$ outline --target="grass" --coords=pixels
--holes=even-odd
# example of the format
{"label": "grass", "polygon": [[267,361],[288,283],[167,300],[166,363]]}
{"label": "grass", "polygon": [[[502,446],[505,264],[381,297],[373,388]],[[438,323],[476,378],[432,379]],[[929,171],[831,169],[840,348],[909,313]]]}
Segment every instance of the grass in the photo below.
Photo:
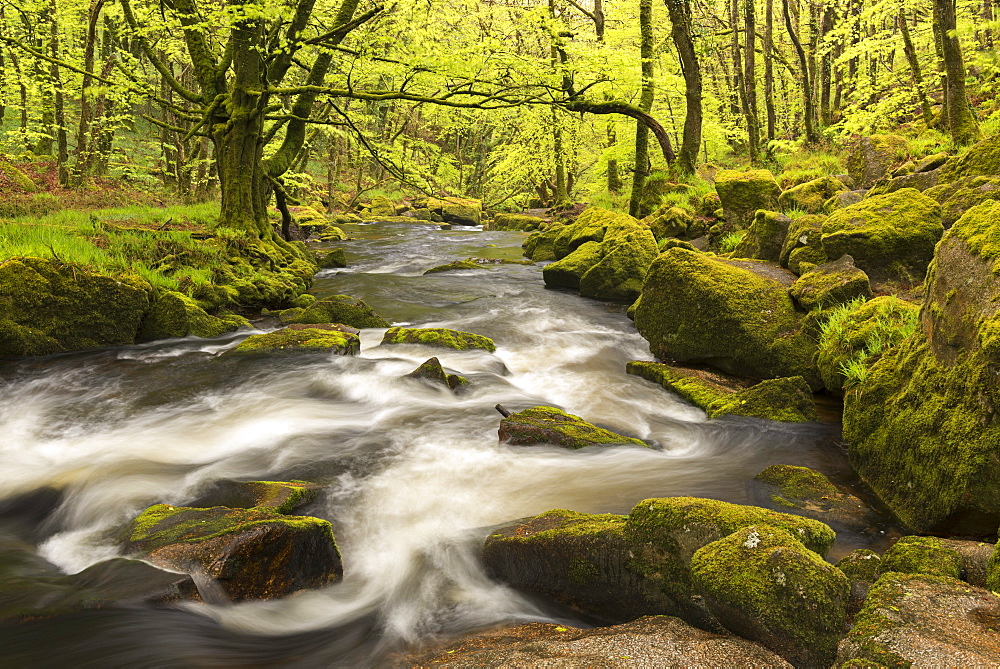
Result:
{"label": "grass", "polygon": [[720,253],[729,253],[733,251],[742,240],[746,233],[744,229],[743,231],[739,231],[727,233],[719,240],[718,246]]}

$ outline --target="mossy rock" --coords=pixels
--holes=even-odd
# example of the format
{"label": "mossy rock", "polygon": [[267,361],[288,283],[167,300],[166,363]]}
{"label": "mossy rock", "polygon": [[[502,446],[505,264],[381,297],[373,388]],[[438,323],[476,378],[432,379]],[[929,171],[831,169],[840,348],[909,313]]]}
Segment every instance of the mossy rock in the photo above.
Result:
{"label": "mossy rock", "polygon": [[824,221],[822,229],[822,244],[827,257],[838,258],[845,254],[853,257],[857,266],[868,274],[871,279],[878,282],[889,280],[911,283],[921,281],[934,254],[934,248],[943,233],[940,206],[930,198],[913,189],[904,189],[893,193],[872,198],[834,212]]}
{"label": "mossy rock", "polygon": [[341,247],[330,251],[320,256],[317,260],[319,267],[323,269],[330,269],[347,267],[347,263],[345,251]]}
{"label": "mossy rock", "polygon": [[873,586],[847,637],[840,644],[837,656],[838,666],[883,666],[889,667],[930,666],[1000,666],[1000,634],[996,630],[996,620],[1000,618],[1000,599],[985,590],[973,587],[954,579],[918,574],[889,573],[882,576]]}
{"label": "mossy rock", "polygon": [[689,211],[681,207],[675,206],[668,208],[664,211],[655,213],[643,221],[648,221],[648,226],[657,242],[669,238],[688,238],[688,232],[695,220]]}
{"label": "mossy rock", "polygon": [[329,219],[323,214],[312,207],[306,206],[290,206],[288,209],[295,223],[301,228],[307,231],[317,231],[326,227],[329,223]]}
{"label": "mossy rock", "polygon": [[880,573],[897,572],[911,574],[925,574],[960,579],[963,569],[963,560],[960,553],[936,537],[918,536],[906,536],[899,539],[882,557]]}
{"label": "mossy rock", "polygon": [[779,255],[778,261],[781,266],[787,268],[797,275],[801,275],[800,265],[803,261],[818,265],[828,261],[822,245],[822,224],[826,217],[817,215],[806,215],[793,220],[790,224]]}
{"label": "mossy rock", "polygon": [[823,212],[828,214],[839,209],[861,202],[864,199],[865,191],[844,191],[833,196],[824,203]]}
{"label": "mossy rock", "polygon": [[874,583],[882,571],[881,566],[882,562],[880,554],[868,549],[856,549],[839,560],[835,566],[840,569],[850,580]]}
{"label": "mossy rock", "polygon": [[579,289],[581,280],[584,274],[601,260],[601,242],[591,241],[583,244],[561,259],[547,265],[542,269],[543,279],[547,286],[572,288]]}
{"label": "mossy rock", "polygon": [[525,231],[534,231],[547,222],[544,218],[524,214],[506,213],[498,213],[487,227],[490,230]]}
{"label": "mossy rock", "polygon": [[370,217],[375,217],[396,216],[396,208],[393,202],[388,198],[381,196],[375,196],[366,207],[364,214]]}
{"label": "mossy rock", "polygon": [[553,239],[553,249],[556,259],[562,259],[584,244],[591,241],[603,242],[607,229],[613,225],[629,227],[638,225],[638,221],[629,215],[591,206],[582,211],[575,221],[556,229]]}
{"label": "mossy rock", "polygon": [[865,199],[894,192],[902,189],[911,188],[920,191],[926,191],[937,186],[940,180],[939,172],[931,171],[880,179],[865,193]]}
{"label": "mossy rock", "polygon": [[393,344],[416,344],[460,350],[480,349],[493,353],[496,349],[493,340],[482,335],[442,328],[411,328],[393,327],[386,332],[382,340],[382,345]]}
{"label": "mossy rock", "polygon": [[949,183],[965,177],[982,176],[1000,176],[1000,135],[992,135],[969,147],[964,153],[949,160],[941,169],[941,183]]}
{"label": "mossy rock", "polygon": [[498,435],[501,442],[517,445],[552,444],[571,449],[578,449],[595,445],[627,444],[648,447],[645,442],[604,429],[587,422],[578,416],[572,415],[553,407],[539,406],[515,413],[501,420]]}
{"label": "mossy rock", "polygon": [[122,548],[126,553],[140,556],[161,567],[191,573],[197,572],[211,577],[232,601],[280,597],[304,589],[320,587],[340,579],[342,572],[341,559],[328,521],[304,516],[287,516],[265,508],[236,509],[225,507],[201,508],[179,507],[161,504],[148,508],[133,521],[123,534]]}
{"label": "mossy rock", "polygon": [[732,374],[760,379],[802,376],[813,387],[819,387],[819,379],[811,361],[816,345],[802,329],[803,317],[796,309],[786,287],[795,277],[777,279],[783,271],[761,263],[717,259],[704,254],[680,248],[672,248],[659,256],[651,265],[644,282],[640,302],[635,311],[635,323],[640,334],[649,342],[651,352],[659,359],[705,363]]}
{"label": "mossy rock", "polygon": [[292,353],[306,352],[315,353],[332,353],[338,355],[356,355],[360,349],[360,338],[355,334],[334,329],[328,329],[318,326],[299,329],[289,327],[263,334],[252,335],[225,354],[230,355]]}
{"label": "mossy rock", "polygon": [[842,572],[805,547],[796,536],[783,529],[767,525],[753,525],[739,530],[698,550],[691,559],[691,571],[695,588],[704,595],[709,609],[726,628],[743,637],[756,641],[773,650],[796,666],[828,667],[834,660],[846,620],[846,608],[850,590],[849,580]]}
{"label": "mossy rock", "polygon": [[791,187],[780,194],[778,201],[780,211],[789,211],[795,209],[801,210],[811,214],[818,214],[824,212],[826,201],[840,193],[849,192],[845,185],[838,178],[831,176],[825,176]]}
{"label": "mossy rock", "polygon": [[228,316],[224,319],[209,315],[191,298],[178,292],[170,291],[160,291],[144,317],[137,338],[138,342],[175,337],[183,337],[191,335],[199,337],[214,337],[250,324],[246,319],[235,315]]}
{"label": "mossy rock", "polygon": [[771,465],[754,478],[755,501],[760,500],[764,505],[824,522],[835,529],[848,531],[859,534],[873,534],[882,525],[873,511],[856,496],[840,490],[824,474],[806,467],[786,465]]}
{"label": "mossy rock", "polygon": [[8,161],[0,160],[0,192],[19,191],[25,193],[37,193],[41,190],[35,182],[20,169]]}
{"label": "mossy rock", "polygon": [[529,258],[534,262],[541,262],[545,261],[556,260],[554,249],[554,242],[555,238],[560,232],[563,226],[560,224],[556,224],[545,229],[531,233],[522,244],[524,251],[524,255]]}
{"label": "mossy rock", "polygon": [[913,335],[881,356],[869,369],[863,388],[845,396],[844,431],[852,466],[882,500],[908,527],[921,532],[940,528],[948,533],[986,536],[995,533],[1000,520],[1000,483],[995,474],[995,461],[1000,455],[1000,406],[996,368],[1000,361],[1000,285],[996,280],[1000,250],[996,222],[1000,216],[1000,202],[987,202],[971,209],[942,238],[929,271],[920,315],[921,327]]}
{"label": "mossy rock", "polygon": [[580,279],[579,285],[581,296],[602,300],[632,302],[639,297],[646,272],[659,252],[652,232],[635,224],[628,232],[616,235],[610,227],[604,241],[600,244],[600,259],[586,270]]}
{"label": "mossy rock", "polygon": [[807,311],[819,308],[827,308],[848,302],[856,298],[869,299],[873,296],[868,275],[854,265],[853,258],[845,255],[838,260],[820,265],[803,274],[790,288],[790,293],[798,305]]}
{"label": "mossy rock", "polygon": [[411,378],[421,380],[433,385],[440,385],[453,390],[460,388],[468,384],[468,380],[463,377],[456,375],[447,373],[436,356],[427,360],[411,372],[405,375],[404,378]]}
{"label": "mossy rock", "polygon": [[943,152],[933,154],[929,155],[917,161],[914,166],[914,173],[922,173],[936,170],[948,162],[951,156],[947,153]]}
{"label": "mossy rock", "polygon": [[788,234],[789,228],[792,223],[791,219],[780,213],[764,210],[760,210],[755,213],[748,229],[733,251],[733,257],[759,259],[774,262],[778,262],[781,255],[783,245]]}
{"label": "mossy rock", "polygon": [[761,209],[772,211],[776,210],[781,190],[771,173],[767,170],[754,170],[742,172],[731,170],[719,170],[715,176],[715,185],[718,196],[725,213],[726,226],[728,230],[742,229],[748,226],[757,210]]}
{"label": "mossy rock", "polygon": [[472,261],[466,260],[458,260],[449,263],[433,267],[423,272],[424,275],[444,272],[464,270],[471,270],[482,269],[481,265]]}
{"label": "mossy rock", "polygon": [[44,355],[59,352],[131,344],[135,342],[142,318],[149,308],[151,288],[141,279],[118,279],[91,272],[85,269],[39,258],[11,258],[0,262],[0,357]]}
{"label": "mossy rock", "polygon": [[231,508],[251,509],[256,507],[269,509],[277,513],[288,514],[314,500],[321,485],[304,481],[240,481],[224,479],[213,484],[209,490],[201,494],[191,503],[192,507],[204,508],[221,506]]}
{"label": "mossy rock", "polygon": [[880,179],[887,175],[891,167],[897,164],[906,157],[907,147],[906,139],[898,135],[884,134],[858,138],[852,145],[846,162],[849,174],[858,188],[866,189],[871,187]]}
{"label": "mossy rock", "polygon": [[925,194],[940,203],[942,207],[942,223],[945,228],[949,228],[967,211],[982,202],[1000,200],[1000,177],[965,177],[950,183],[930,189]]}
{"label": "mossy rock", "polygon": [[276,312],[280,322],[283,324],[288,324],[292,322],[302,314],[305,312],[305,308],[301,307],[293,307],[288,309],[280,310]]}
{"label": "mossy rock", "polygon": [[363,301],[346,295],[336,295],[318,300],[299,315],[287,321],[288,323],[309,324],[339,323],[357,328],[378,328],[389,327],[389,323],[378,315],[374,310]]}
{"label": "mossy rock", "polygon": [[324,242],[328,242],[343,241],[348,239],[348,235],[339,227],[335,225],[329,224],[321,229],[319,233],[319,239]]}

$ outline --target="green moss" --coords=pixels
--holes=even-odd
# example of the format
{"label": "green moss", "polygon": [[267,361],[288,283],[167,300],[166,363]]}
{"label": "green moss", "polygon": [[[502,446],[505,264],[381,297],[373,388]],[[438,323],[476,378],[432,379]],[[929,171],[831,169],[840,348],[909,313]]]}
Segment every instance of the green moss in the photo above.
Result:
{"label": "green moss", "polygon": [[593,425],[576,416],[553,407],[539,406],[515,413],[501,420],[499,435],[501,441],[515,445],[528,445],[542,443],[549,443],[572,449],[604,444],[627,444],[648,447],[643,441],[618,434]]}
{"label": "green moss", "polygon": [[284,322],[298,324],[315,324],[338,323],[357,328],[377,328],[388,327],[390,324],[382,318],[369,306],[364,301],[345,295],[335,295],[330,297],[318,300],[299,315]]}
{"label": "green moss", "polygon": [[965,177],[955,182],[928,189],[925,194],[940,203],[942,207],[942,223],[945,228],[949,228],[967,211],[977,205],[987,201],[995,201],[1000,199],[1000,177]]}
{"label": "green moss", "polygon": [[38,193],[40,189],[31,178],[27,176],[24,172],[9,162],[0,160],[0,174],[7,180],[13,183],[16,188],[27,193]]}
{"label": "green moss", "polygon": [[837,488],[823,475],[806,467],[786,465],[771,465],[755,477],[758,480],[776,486],[781,495],[787,498],[798,500],[814,499],[839,494]]}
{"label": "green moss", "polygon": [[[826,261],[826,256],[823,251],[821,238],[822,232],[822,224],[826,217],[815,215],[806,215],[794,219],[790,224],[779,255],[778,261],[781,266],[788,268],[797,274],[801,274],[798,265],[803,259],[819,265]],[[793,253],[797,253],[795,263],[791,262]]]}
{"label": "green moss", "polygon": [[689,230],[694,222],[692,214],[682,207],[673,206],[655,213],[648,218],[643,220],[647,222],[650,230],[657,241],[661,241],[672,238],[688,238]]}
{"label": "green moss", "polygon": [[893,165],[897,164],[906,157],[907,149],[907,142],[905,138],[898,135],[884,134],[878,134],[867,137],[860,137],[854,142],[846,162],[849,174],[859,188],[871,188],[877,180],[885,176]]}
{"label": "green moss", "polygon": [[568,576],[571,581],[578,585],[585,586],[592,583],[597,580],[600,574],[598,568],[593,562],[586,558],[574,558],[570,563],[568,571]]}
{"label": "green moss", "polygon": [[143,320],[137,337],[140,342],[172,337],[184,337],[190,335],[201,337],[213,337],[249,324],[244,318],[232,315],[224,319],[209,315],[192,299],[180,293],[171,291],[163,291],[158,294]]}
{"label": "green moss", "polygon": [[824,221],[822,228],[822,245],[827,256],[833,258],[851,255],[859,268],[863,270],[875,281],[893,280],[913,283],[923,279],[928,264],[933,256],[935,246],[944,231],[941,221],[941,210],[938,204],[915,189],[906,188],[886,195],[877,196],[834,212]]}
{"label": "green moss", "polygon": [[460,270],[467,270],[482,269],[482,265],[468,260],[459,260],[431,268],[427,270],[422,274],[426,275],[436,273]]}
{"label": "green moss", "polygon": [[987,563],[986,587],[994,593],[1000,593],[1000,551],[995,546]]}
{"label": "green moss", "polygon": [[955,549],[948,546],[935,537],[907,536],[900,539],[882,556],[881,573],[896,572],[912,574],[925,574],[959,579],[963,566],[962,555]]}
{"label": "green moss", "polygon": [[732,250],[734,257],[759,259],[775,262],[779,260],[780,254],[792,220],[783,214],[764,210],[759,210],[754,214],[749,227]]}
{"label": "green moss", "polygon": [[561,259],[547,265],[542,270],[543,278],[547,286],[575,288],[579,289],[581,279],[586,272],[601,260],[601,244],[595,241],[591,241],[582,244],[573,251]]}
{"label": "green moss", "polygon": [[562,259],[585,243],[592,241],[603,241],[608,226],[617,222],[636,222],[633,218],[625,214],[595,207],[588,207],[577,218],[574,222],[559,228],[553,239],[553,249],[556,259]]}
{"label": "green moss", "polygon": [[829,307],[845,303],[856,298],[871,299],[872,293],[868,275],[854,265],[853,260],[850,256],[845,256],[835,261],[819,265],[802,275],[790,288],[790,294],[803,309],[810,310],[822,307]]}
{"label": "green moss", "polygon": [[769,646],[797,665],[829,666],[834,658],[846,619],[846,605],[850,588],[849,581],[843,573],[806,548],[794,535],[782,529],[766,525],[753,525],[739,530],[698,550],[691,560],[691,571],[696,588],[705,594],[709,607],[730,630]]}
{"label": "green moss", "polygon": [[605,300],[633,302],[639,296],[645,275],[649,267],[658,254],[656,242],[651,232],[637,225],[631,227],[628,231],[617,234],[609,227],[608,233],[600,248],[600,259],[586,270],[579,280],[579,287],[582,296]]}
{"label": "green moss", "polygon": [[797,312],[785,285],[738,262],[714,259],[706,255],[679,248],[672,248],[659,256],[651,265],[644,283],[640,303],[635,312],[635,323],[639,332],[649,343],[651,351],[657,358],[708,363],[729,373],[756,378],[803,376],[811,386],[818,385],[818,377],[812,363],[815,344],[802,329],[802,315]]}
{"label": "green moss", "polygon": [[588,514],[565,509],[553,509],[533,517],[530,525],[534,528],[531,532],[519,533],[504,538],[517,542],[543,542],[562,537],[593,537],[607,534],[621,536],[627,517],[623,515],[613,514]]}
{"label": "green moss", "polygon": [[867,549],[856,549],[839,560],[835,566],[843,571],[849,579],[870,582],[875,582],[881,571],[882,560],[878,553]]}
{"label": "green moss", "polygon": [[963,177],[1000,174],[1000,135],[994,135],[984,139],[970,147],[965,153],[950,160],[941,170],[941,183],[953,182]]}
{"label": "green moss", "polygon": [[811,214],[818,214],[824,211],[825,202],[839,193],[848,191],[840,180],[832,176],[825,176],[792,187],[782,192],[778,200],[778,205],[781,211],[786,211],[794,209],[802,210]]}
{"label": "green moss", "polygon": [[346,254],[343,248],[333,249],[319,257],[317,260],[319,267],[325,269],[338,268],[342,268],[347,266]]}
{"label": "green moss", "polygon": [[480,349],[493,352],[497,349],[492,339],[476,334],[442,328],[411,328],[393,327],[388,330],[383,337],[382,344],[417,344],[461,350]]}
{"label": "green moss", "polygon": [[742,229],[749,224],[755,212],[760,209],[771,211],[776,209],[781,190],[771,173],[767,170],[755,170],[743,172],[728,170],[719,170],[715,176],[715,184],[717,193],[725,213],[727,229]]}
{"label": "green moss", "polygon": [[536,230],[547,221],[544,219],[530,215],[507,213],[498,213],[488,227],[491,230],[530,231]]}
{"label": "green moss", "polygon": [[250,336],[227,354],[250,354],[284,352],[330,352],[340,355],[356,355],[360,349],[360,341],[357,335],[351,333],[318,328],[292,329],[287,328],[268,333]]}

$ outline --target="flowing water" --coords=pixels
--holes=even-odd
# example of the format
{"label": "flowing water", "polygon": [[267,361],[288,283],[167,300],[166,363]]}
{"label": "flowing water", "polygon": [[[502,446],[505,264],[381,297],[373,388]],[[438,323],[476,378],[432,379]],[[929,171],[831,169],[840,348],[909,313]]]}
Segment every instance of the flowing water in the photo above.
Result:
{"label": "flowing water", "polygon": [[[749,504],[748,480],[774,463],[809,465],[845,483],[850,477],[835,424],[790,425],[731,418],[707,421],[703,413],[646,381],[624,374],[626,361],[651,358],[647,346],[619,307],[544,288],[538,266],[498,265],[478,270],[421,275],[428,267],[468,256],[518,259],[523,233],[381,224],[358,227],[347,246],[350,268],[320,273],[313,292],[361,297],[392,323],[463,329],[495,338],[497,352],[449,351],[413,345],[379,346],[382,330],[364,330],[360,356],[313,355],[255,359],[218,357],[249,334],[244,332],[209,340],[195,338],[0,364],[0,502],[48,486],[62,490],[61,504],[35,530],[39,554],[69,574],[118,554],[112,534],[154,502],[185,505],[220,479],[305,479],[325,484],[323,494],[306,511],[332,521],[345,566],[343,582],[280,600],[225,606],[190,604],[177,608],[86,611],[0,629],[0,659],[36,666],[339,666],[376,664],[392,650],[503,622],[555,620],[581,625],[564,611],[551,610],[485,578],[476,556],[483,539],[497,525],[554,508],[623,513],[646,497],[693,495]],[[629,446],[570,451],[554,447],[512,447],[497,443],[497,402],[514,411],[541,404],[554,405],[608,428],[653,442],[656,450]],[[471,383],[459,394],[401,377],[432,355]],[[866,541],[861,537],[842,537],[840,553]]]}

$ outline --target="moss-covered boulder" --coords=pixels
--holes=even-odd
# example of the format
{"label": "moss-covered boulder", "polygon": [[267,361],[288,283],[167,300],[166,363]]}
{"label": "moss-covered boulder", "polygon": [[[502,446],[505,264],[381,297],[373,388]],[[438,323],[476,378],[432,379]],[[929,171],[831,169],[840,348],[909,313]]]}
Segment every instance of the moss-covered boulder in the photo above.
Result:
{"label": "moss-covered boulder", "polygon": [[765,506],[819,520],[836,529],[842,529],[857,533],[874,534],[880,525],[874,512],[857,497],[838,488],[823,473],[801,466],[773,465],[760,472],[754,479],[755,500]]}
{"label": "moss-covered boulder", "polygon": [[924,157],[916,161],[914,168],[914,173],[922,173],[936,170],[944,165],[952,157],[947,153],[943,152],[939,152]]}
{"label": "moss-covered boulder", "polygon": [[411,372],[405,375],[404,378],[411,378],[423,381],[433,385],[439,385],[454,390],[468,384],[468,380],[458,375],[447,373],[436,356],[427,360]]}
{"label": "moss-covered boulder", "polygon": [[863,200],[865,195],[865,191],[844,191],[834,195],[825,202],[823,208],[823,213],[831,213],[837,210],[857,203]]}
{"label": "moss-covered boulder", "polygon": [[411,328],[393,327],[386,332],[382,340],[382,345],[395,344],[419,344],[429,346],[462,350],[480,349],[490,352],[494,352],[496,347],[492,339],[481,335],[465,332],[442,328]]}
{"label": "moss-covered boulder", "polygon": [[296,328],[292,326],[264,334],[252,335],[225,354],[231,355],[294,353],[325,353],[339,355],[356,355],[360,349],[360,340],[357,334],[343,331],[334,324],[318,324],[311,327]]}
{"label": "moss-covered boulder", "polygon": [[583,244],[561,259],[547,265],[542,269],[543,279],[547,286],[572,288],[579,289],[581,280],[584,274],[601,260],[601,242],[591,241]]}
{"label": "moss-covered boulder", "polygon": [[219,506],[248,509],[256,507],[269,509],[277,513],[287,514],[313,501],[322,485],[299,480],[283,481],[240,481],[229,479],[224,479],[214,483],[190,503],[191,507],[206,508]]}
{"label": "moss-covered boulder", "polygon": [[800,377],[794,377],[768,380],[752,385],[743,380],[734,380],[706,370],[686,368],[648,361],[630,361],[627,366],[627,372],[657,383],[703,409],[710,419],[725,415],[741,416],[786,422],[806,422],[819,420],[809,385]]}
{"label": "moss-covered boulder", "polygon": [[809,310],[834,306],[858,298],[871,299],[872,293],[868,275],[854,265],[853,258],[846,255],[835,261],[818,265],[800,276],[789,290],[796,303],[804,309]]}
{"label": "moss-covered boulder", "polygon": [[0,193],[20,192],[23,193],[37,193],[41,190],[37,184],[23,171],[9,161],[4,160],[0,160]]}
{"label": "moss-covered boulder", "polygon": [[423,272],[424,275],[453,271],[482,269],[482,265],[469,260],[458,260],[445,264],[436,266]]}
{"label": "moss-covered boulder", "polygon": [[329,251],[317,258],[317,262],[320,268],[325,269],[342,268],[347,267],[347,263],[345,251],[341,248],[337,248]]}
{"label": "moss-covered boulder", "polygon": [[812,214],[823,213],[825,204],[829,199],[842,192],[849,192],[846,186],[838,179],[832,176],[824,176],[792,187],[782,192],[778,200],[778,206],[781,211],[788,211],[796,209]]}
{"label": "moss-covered boulder", "polygon": [[873,281],[899,281],[910,283],[921,281],[934,252],[934,248],[943,233],[940,206],[930,198],[913,189],[906,189],[868,199],[832,213],[824,222],[822,228],[822,243],[826,255],[832,259],[851,254],[858,267],[866,272]]}
{"label": "moss-covered boulder", "polygon": [[805,547],[797,537],[785,530],[766,525],[754,525],[739,530],[698,550],[691,559],[691,572],[696,589],[704,595],[709,609],[726,628],[743,637],[756,641],[773,650],[796,666],[828,667],[833,660],[846,622],[846,608],[850,590],[849,580],[842,572]]}
{"label": "moss-covered boulder", "polygon": [[528,231],[533,231],[538,229],[543,225],[548,222],[547,219],[526,214],[508,213],[498,213],[487,227],[491,230]]}
{"label": "moss-covered boulder", "polygon": [[930,189],[925,194],[940,203],[942,208],[942,223],[945,228],[949,228],[967,211],[973,207],[986,201],[1000,200],[1000,177],[992,176],[976,176],[972,177],[964,177],[953,182]]}
{"label": "moss-covered boulder", "polygon": [[978,667],[997,666],[1000,662],[1000,634],[995,620],[1000,619],[1000,599],[989,592],[954,579],[920,574],[888,573],[881,577],[872,588],[848,635],[840,643],[836,660],[839,666],[873,667],[946,666]]}
{"label": "moss-covered boulder", "polygon": [[960,553],[936,537],[922,536],[906,536],[901,538],[883,555],[880,568],[880,573],[898,572],[910,574],[925,574],[960,579],[963,569],[963,561]]}
{"label": "moss-covered boulder", "polygon": [[792,220],[781,213],[764,210],[760,210],[755,213],[748,229],[733,251],[733,257],[760,259],[778,263]]}
{"label": "moss-covered boulder", "polygon": [[191,335],[199,337],[213,337],[249,324],[245,318],[235,315],[228,315],[221,318],[210,315],[191,298],[178,292],[170,291],[163,291],[158,294],[144,317],[137,336],[137,341],[146,341],[174,337],[183,337]]}
{"label": "moss-covered boulder", "polygon": [[748,226],[755,212],[760,209],[771,211],[776,209],[781,190],[771,173],[767,170],[753,170],[744,172],[729,170],[719,170],[715,176],[715,185],[725,216],[727,229],[742,229]]}
{"label": "moss-covered boulder", "polygon": [[911,188],[920,191],[926,191],[938,185],[940,178],[938,171],[907,174],[890,178],[884,178],[875,183],[865,195],[865,199],[893,192],[907,188]]}
{"label": "moss-covered boulder", "polygon": [[649,343],[651,352],[660,359],[706,363],[732,374],[760,379],[801,376],[812,386],[818,387],[819,380],[811,361],[816,345],[802,329],[803,315],[797,312],[787,289],[794,279],[785,271],[764,263],[720,259],[681,248],[672,248],[659,256],[650,266],[635,314],[636,328]]}
{"label": "moss-covered boulder", "polygon": [[439,214],[443,223],[470,226],[475,226],[481,224],[482,205],[479,199],[450,197],[448,198],[436,199],[432,198],[428,200],[428,207],[433,214]]}
{"label": "moss-covered boulder", "polygon": [[656,212],[643,221],[647,222],[650,230],[657,241],[672,238],[688,238],[689,229],[695,221],[689,211],[681,207],[673,206],[661,211]]}
{"label": "moss-covered boulder", "polygon": [[837,561],[835,566],[842,571],[851,581],[862,581],[870,583],[874,583],[882,572],[881,565],[881,555],[869,549],[856,549]]}
{"label": "moss-covered boulder", "polygon": [[800,264],[804,262],[816,265],[822,264],[828,261],[822,245],[822,224],[826,217],[817,215],[806,215],[793,220],[789,225],[778,259],[780,265],[787,268],[797,275],[802,273]]}
{"label": "moss-covered boulder", "polygon": [[627,444],[648,447],[645,442],[604,429],[587,422],[581,418],[553,407],[537,406],[510,415],[501,420],[498,435],[501,442],[517,445],[552,444],[571,449],[577,449],[595,445],[618,444]]}
{"label": "moss-covered boulder", "polygon": [[866,189],[871,187],[880,179],[887,175],[890,169],[905,158],[907,149],[907,143],[905,138],[898,135],[882,134],[865,137],[860,137],[852,143],[846,163],[850,175],[858,188]]}
{"label": "moss-covered boulder", "polygon": [[605,234],[609,226],[614,225],[630,227],[638,225],[638,221],[629,215],[596,207],[587,207],[573,222],[558,228],[553,240],[553,250],[557,259],[564,258],[585,243],[592,241],[600,242],[604,240]]}
{"label": "moss-covered boulder", "polygon": [[1000,264],[997,222],[1000,218],[1000,202],[988,202],[971,209],[943,236],[928,274],[920,317],[922,327],[872,365],[862,388],[845,396],[844,432],[852,465],[884,503],[911,528],[922,531],[940,528],[943,532],[985,536],[995,533],[1000,522],[1000,481],[995,474],[995,463],[1000,454],[1000,383],[994,370],[1000,362],[1000,284],[996,279]]}
{"label": "moss-covered boulder", "polygon": [[389,327],[389,323],[378,315],[372,308],[363,301],[346,295],[336,295],[318,300],[297,316],[286,322],[297,324],[315,324],[338,323],[357,328],[378,328]]}
{"label": "moss-covered boulder", "polygon": [[586,270],[580,279],[579,287],[581,296],[604,300],[633,302],[640,294],[645,274],[659,252],[656,242],[651,231],[635,224],[625,233],[614,235],[610,227],[606,237],[599,249],[600,259]]}
{"label": "moss-covered boulder", "polygon": [[139,279],[120,280],[57,262],[36,258],[12,258],[0,262],[0,357],[43,355],[64,351],[130,344],[135,342],[142,318],[149,308],[151,288]]}
{"label": "moss-covered boulder", "polygon": [[382,196],[377,196],[372,198],[370,202],[362,209],[362,217],[375,217],[396,216],[396,208],[393,202],[387,198]]}
{"label": "moss-covered boulder", "polygon": [[1000,175],[1000,135],[993,135],[980,141],[968,149],[961,155],[950,159],[941,169],[941,183],[948,183],[956,181],[964,177],[985,176],[993,176]]}
{"label": "moss-covered boulder", "polygon": [[307,233],[316,232],[324,229],[328,226],[330,222],[328,218],[314,208],[309,206],[289,206],[288,210],[294,222]]}
{"label": "moss-covered boulder", "polygon": [[522,244],[524,251],[523,255],[535,262],[541,262],[545,261],[556,260],[554,249],[554,240],[564,226],[561,224],[553,224],[545,229],[532,232],[525,240]]}
{"label": "moss-covered boulder", "polygon": [[212,578],[229,598],[235,601],[280,597],[303,589],[319,587],[339,579],[342,574],[340,556],[328,521],[302,516],[287,516],[265,508],[236,509],[225,507],[202,508],[180,507],[160,504],[151,507],[134,519],[123,535],[122,550],[169,569],[206,575]]}

